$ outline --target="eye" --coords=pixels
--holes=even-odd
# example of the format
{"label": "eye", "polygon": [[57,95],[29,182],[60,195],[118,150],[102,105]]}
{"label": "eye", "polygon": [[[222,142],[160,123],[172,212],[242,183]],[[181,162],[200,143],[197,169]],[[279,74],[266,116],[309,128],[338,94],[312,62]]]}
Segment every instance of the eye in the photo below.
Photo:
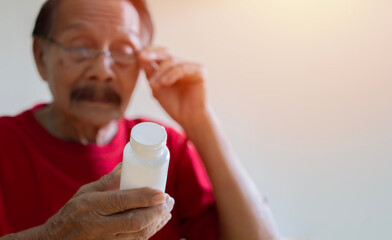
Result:
{"label": "eye", "polygon": [[92,48],[82,47],[71,47],[70,49],[69,47],[69,52],[73,59],[77,61],[81,61],[85,59],[93,58],[95,56],[96,52],[96,50]]}
{"label": "eye", "polygon": [[134,54],[134,50],[132,46],[129,44],[118,44],[110,48],[112,53],[121,54],[129,55],[133,55]]}

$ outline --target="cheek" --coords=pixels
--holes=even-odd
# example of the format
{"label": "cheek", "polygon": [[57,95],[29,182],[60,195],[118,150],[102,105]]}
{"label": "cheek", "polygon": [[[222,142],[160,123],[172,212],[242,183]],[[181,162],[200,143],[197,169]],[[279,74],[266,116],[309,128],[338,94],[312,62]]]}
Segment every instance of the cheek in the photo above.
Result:
{"label": "cheek", "polygon": [[68,79],[68,81],[73,81],[77,75],[79,75],[77,68],[74,63],[70,63],[69,60],[67,60],[61,57],[59,57],[53,61],[53,69],[57,76],[59,76],[65,79]]}
{"label": "cheek", "polygon": [[61,58],[60,57],[57,61],[56,65],[59,67],[63,67],[64,65],[64,60]]}
{"label": "cheek", "polygon": [[74,84],[78,80],[79,73],[75,67],[70,65],[65,59],[60,57],[53,60],[49,70],[49,77],[48,81],[50,89],[55,100],[63,102],[69,101],[70,97],[70,93]]}

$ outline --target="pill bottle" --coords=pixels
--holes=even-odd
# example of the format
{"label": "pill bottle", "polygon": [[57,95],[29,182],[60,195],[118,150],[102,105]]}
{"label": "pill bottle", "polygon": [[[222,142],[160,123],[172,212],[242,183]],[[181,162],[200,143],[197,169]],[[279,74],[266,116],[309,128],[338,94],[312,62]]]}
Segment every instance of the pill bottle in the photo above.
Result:
{"label": "pill bottle", "polygon": [[170,155],[169,151],[166,145],[167,138],[167,134],[163,126],[149,122],[143,122],[133,127],[131,131],[130,142],[126,144],[123,154],[123,159],[121,175],[120,189],[131,189],[149,187],[157,189],[165,193],[166,182],[168,170]]}

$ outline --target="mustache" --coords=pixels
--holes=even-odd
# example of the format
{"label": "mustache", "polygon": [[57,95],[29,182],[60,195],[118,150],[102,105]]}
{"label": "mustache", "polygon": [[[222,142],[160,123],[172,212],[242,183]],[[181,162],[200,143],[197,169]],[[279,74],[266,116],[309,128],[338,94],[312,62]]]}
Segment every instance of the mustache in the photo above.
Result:
{"label": "mustache", "polygon": [[85,86],[73,90],[71,93],[71,100],[86,100],[100,102],[107,102],[119,105],[121,104],[121,98],[119,94],[113,89],[110,87]]}

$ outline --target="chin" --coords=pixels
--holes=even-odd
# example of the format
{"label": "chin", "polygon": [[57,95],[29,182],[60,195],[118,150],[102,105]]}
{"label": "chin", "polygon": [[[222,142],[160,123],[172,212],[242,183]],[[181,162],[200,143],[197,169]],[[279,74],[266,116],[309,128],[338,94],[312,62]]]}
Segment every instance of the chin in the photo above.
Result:
{"label": "chin", "polygon": [[124,112],[120,106],[112,104],[97,103],[91,102],[88,102],[79,104],[73,107],[73,114],[82,121],[98,127],[103,126],[111,122],[111,121],[123,118]]}

